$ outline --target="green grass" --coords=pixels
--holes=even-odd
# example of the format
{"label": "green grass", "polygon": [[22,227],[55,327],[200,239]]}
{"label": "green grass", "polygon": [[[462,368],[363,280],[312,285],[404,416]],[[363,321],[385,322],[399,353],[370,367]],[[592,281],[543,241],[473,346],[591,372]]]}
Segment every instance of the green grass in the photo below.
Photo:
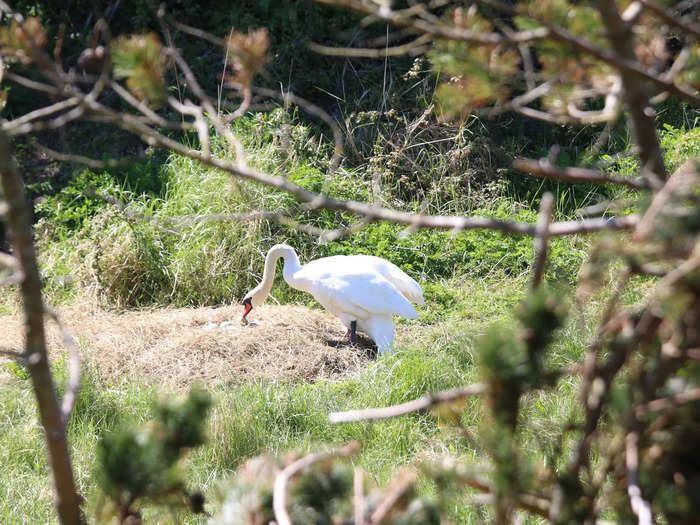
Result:
{"label": "green grass", "polygon": [[[427,288],[428,308],[423,309],[411,342],[373,363],[356,377],[339,381],[321,381],[312,384],[260,381],[218,386],[211,389],[214,400],[207,445],[193,452],[186,466],[188,484],[211,497],[219,483],[248,458],[266,452],[281,454],[290,449],[304,453],[357,439],[364,444],[357,461],[379,484],[388,481],[395,469],[447,453],[477,465],[483,453],[473,444],[445,428],[440,418],[432,414],[418,414],[372,423],[330,424],[326,415],[332,411],[402,403],[428,392],[478,381],[474,344],[492,322],[511,322],[513,308],[527,291],[527,278],[510,278],[500,275],[495,278],[446,281]],[[0,436],[2,440],[0,480],[0,519],[4,522],[55,522],[42,435],[29,382],[8,369],[2,372],[5,383],[0,392]],[[95,449],[99,437],[125,423],[142,423],[152,417],[153,400],[164,394],[147,385],[134,383],[105,384],[88,368],[69,427],[69,438],[79,486],[87,501],[88,513],[93,512],[99,496],[95,482]],[[570,414],[580,410],[575,395],[576,380],[564,379],[554,389],[528,394],[523,400],[521,418],[524,430],[524,455],[541,457],[552,449],[558,425]],[[547,360],[553,365],[566,366],[580,359],[586,336],[571,319],[551,349]],[[467,403],[461,423],[471,432],[478,432],[483,423],[479,400],[473,399]],[[475,516],[472,510],[455,508],[457,523],[471,523]],[[63,384],[66,369],[61,361],[54,366],[58,384]],[[445,296],[452,297],[447,310],[437,315]],[[154,518],[163,510],[149,507],[144,516]],[[424,479],[421,488],[429,494],[433,486]],[[588,306],[594,313],[599,307],[601,298]]]}

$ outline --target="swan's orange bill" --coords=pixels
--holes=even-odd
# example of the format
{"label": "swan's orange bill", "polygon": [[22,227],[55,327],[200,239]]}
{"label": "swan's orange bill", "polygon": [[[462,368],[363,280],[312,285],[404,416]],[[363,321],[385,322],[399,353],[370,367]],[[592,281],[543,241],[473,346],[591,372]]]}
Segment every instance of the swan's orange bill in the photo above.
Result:
{"label": "swan's orange bill", "polygon": [[252,306],[250,302],[246,302],[244,305],[244,311],[242,317],[243,318],[245,318],[249,313],[252,309]]}

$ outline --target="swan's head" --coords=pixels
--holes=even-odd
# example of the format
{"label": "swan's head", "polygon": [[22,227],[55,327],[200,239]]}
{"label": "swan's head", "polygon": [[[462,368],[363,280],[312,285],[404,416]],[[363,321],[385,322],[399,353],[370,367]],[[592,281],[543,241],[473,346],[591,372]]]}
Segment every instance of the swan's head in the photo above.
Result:
{"label": "swan's head", "polygon": [[244,298],[242,302],[244,309],[243,313],[242,318],[245,319],[252,309],[259,306],[263,304],[269,293],[269,292],[262,287],[258,286],[249,292]]}

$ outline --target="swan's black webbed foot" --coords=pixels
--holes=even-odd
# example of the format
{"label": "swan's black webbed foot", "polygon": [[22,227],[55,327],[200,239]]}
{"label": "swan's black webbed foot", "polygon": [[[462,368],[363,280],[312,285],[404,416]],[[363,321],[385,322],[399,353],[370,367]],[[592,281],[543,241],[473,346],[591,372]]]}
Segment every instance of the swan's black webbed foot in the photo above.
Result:
{"label": "swan's black webbed foot", "polygon": [[351,321],[350,336],[350,343],[354,346],[357,342],[357,333],[356,335],[357,322],[355,321]]}

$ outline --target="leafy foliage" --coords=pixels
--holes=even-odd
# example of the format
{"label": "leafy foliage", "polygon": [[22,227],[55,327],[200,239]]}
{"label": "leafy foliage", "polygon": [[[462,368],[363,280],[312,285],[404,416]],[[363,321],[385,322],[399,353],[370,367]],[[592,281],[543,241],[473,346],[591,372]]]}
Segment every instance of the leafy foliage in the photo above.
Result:
{"label": "leafy foliage", "polygon": [[[171,399],[162,401],[156,408],[156,417],[149,425],[142,428],[125,428],[103,435],[97,449],[100,466],[100,486],[116,508],[121,521],[130,515],[139,516],[135,506],[137,502],[170,500],[171,505],[192,505],[195,512],[201,511],[202,496],[189,495],[186,490],[179,465],[186,450],[203,444],[205,440],[204,430],[211,401],[209,395],[203,391],[195,388],[183,400]],[[110,511],[109,505],[105,511],[108,515]],[[108,517],[101,514],[101,519]]]}
{"label": "leafy foliage", "polygon": [[163,47],[158,36],[153,33],[139,35],[121,36],[111,42],[110,48],[115,78],[125,78],[128,87],[136,97],[155,107],[159,107],[165,99],[164,71],[165,63],[165,57],[163,53]]}

